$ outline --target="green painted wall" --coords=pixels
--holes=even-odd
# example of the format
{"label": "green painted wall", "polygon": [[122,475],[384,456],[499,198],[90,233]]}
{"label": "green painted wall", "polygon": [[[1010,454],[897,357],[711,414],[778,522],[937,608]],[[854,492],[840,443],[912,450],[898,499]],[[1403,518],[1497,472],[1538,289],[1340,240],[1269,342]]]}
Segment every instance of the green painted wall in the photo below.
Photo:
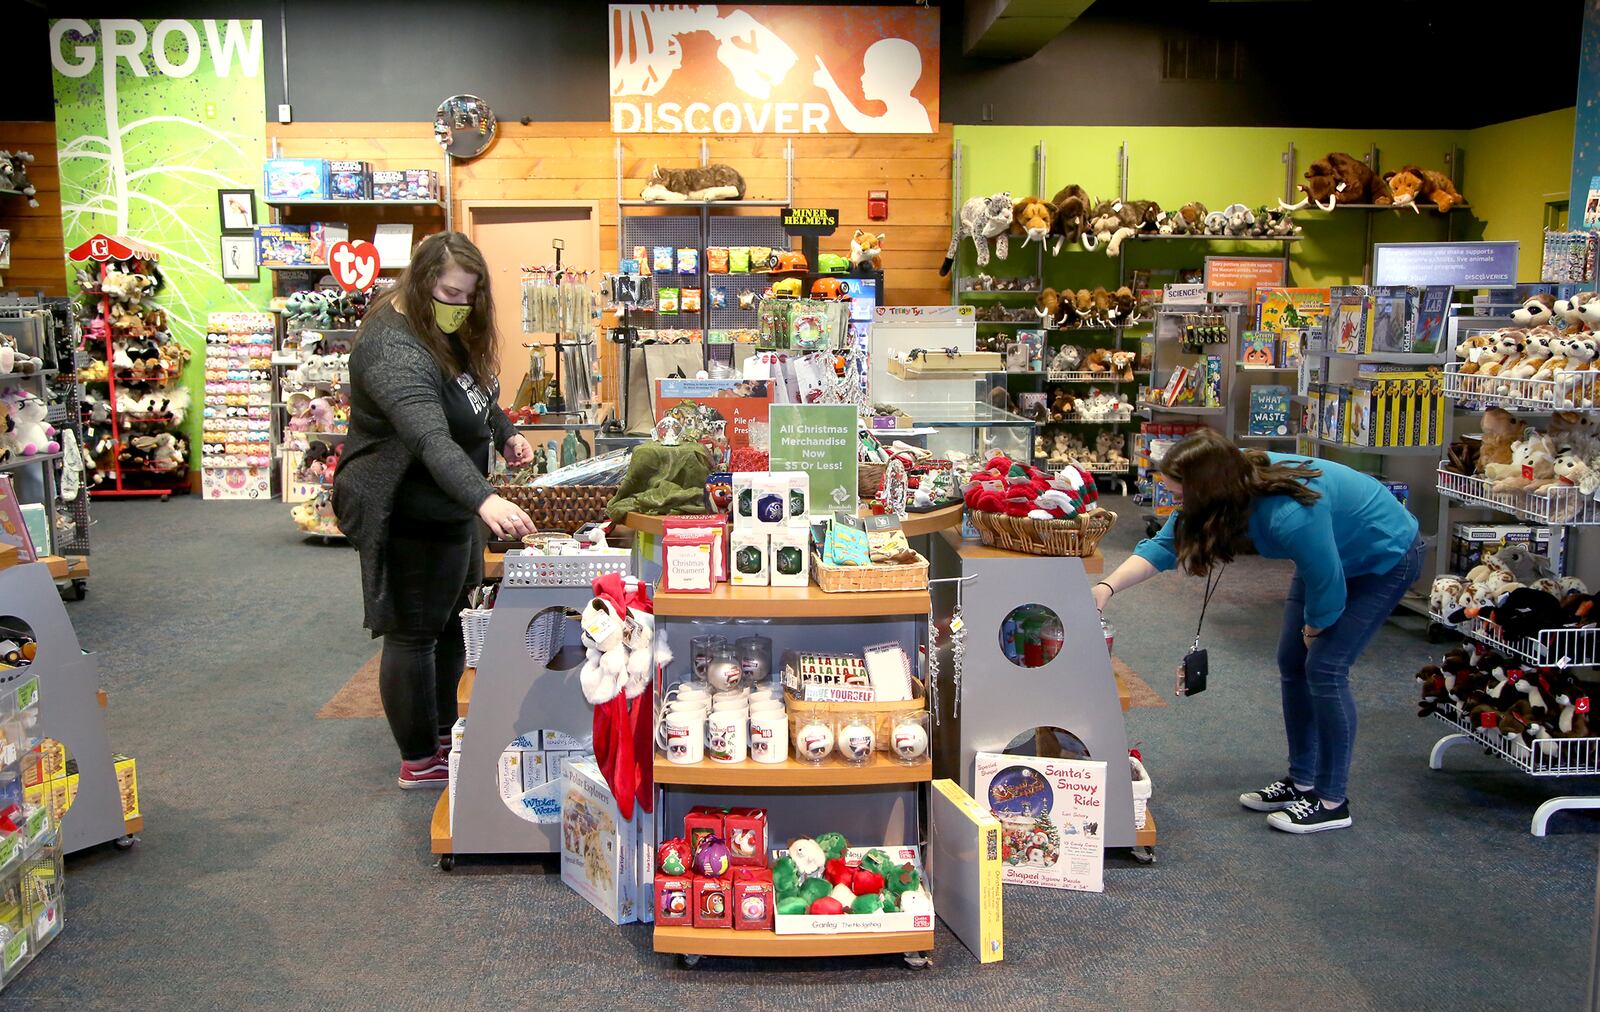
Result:
{"label": "green painted wall", "polygon": [[[1407,162],[1443,169],[1445,153],[1455,145],[1466,149],[1463,191],[1476,209],[1456,214],[1454,238],[1514,238],[1524,241],[1528,280],[1536,277],[1544,192],[1560,190],[1571,159],[1571,109],[1471,131],[1302,130],[1291,128],[1147,127],[955,127],[962,160],[958,189],[965,197],[1007,188],[1015,197],[1036,193],[1034,148],[1043,143],[1046,157],[1045,197],[1071,181],[1081,184],[1097,199],[1116,195],[1118,146],[1128,142],[1129,197],[1155,200],[1167,207],[1197,199],[1213,209],[1232,203],[1271,204],[1285,192],[1285,152],[1291,142],[1296,147],[1295,181],[1312,161],[1334,150],[1362,154],[1375,143],[1381,166],[1396,167]],[[1446,238],[1446,222],[1435,214],[1306,212],[1296,215],[1305,232],[1291,253],[1291,282],[1302,286],[1360,282],[1369,220],[1372,242],[1439,241]],[[1168,242],[1132,244],[1128,268],[1199,267],[1207,253],[1273,254],[1278,247],[1263,243],[1233,244]],[[1046,285],[1080,287],[1116,282],[1116,261],[1080,249],[1044,260]],[[1031,274],[1035,258],[1031,249],[994,273]],[[969,243],[962,254],[964,273],[975,270]]]}
{"label": "green painted wall", "polygon": [[1568,201],[1573,149],[1575,108],[1569,108],[1474,129],[1466,134],[1466,173],[1475,216],[1485,222],[1485,239],[1516,240],[1522,243],[1518,280],[1539,281],[1545,209],[1547,203]]}

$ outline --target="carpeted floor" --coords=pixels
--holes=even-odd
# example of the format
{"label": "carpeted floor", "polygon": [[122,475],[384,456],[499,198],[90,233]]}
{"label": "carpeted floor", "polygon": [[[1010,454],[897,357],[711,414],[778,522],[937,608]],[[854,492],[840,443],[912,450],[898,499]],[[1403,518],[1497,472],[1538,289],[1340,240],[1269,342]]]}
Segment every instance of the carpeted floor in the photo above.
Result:
{"label": "carpeted floor", "polygon": [[[1428,771],[1425,757],[1444,726],[1414,717],[1412,674],[1431,652],[1420,636],[1391,624],[1380,634],[1356,680],[1362,727],[1351,789],[1355,829],[1304,839],[1270,831],[1234,797],[1283,771],[1273,653],[1287,566],[1251,558],[1231,568],[1207,624],[1213,687],[1205,696],[1131,711],[1128,730],[1152,769],[1161,835],[1156,866],[1112,859],[1104,895],[1008,889],[1006,962],[983,969],[943,931],[932,969],[911,972],[898,959],[774,962],[708,960],[690,972],[651,952],[646,928],[613,928],[541,865],[465,864],[444,875],[428,852],[427,822],[437,796],[396,790],[394,748],[381,718],[314,719],[375,650],[361,628],[354,554],[298,538],[281,504],[99,503],[91,595],[68,609],[110,692],[114,746],[138,757],[147,830],[132,852],[96,851],[68,860],[66,933],[0,997],[1,1009],[666,1007],[843,1008],[884,1007],[1290,1008],[1500,1008],[1520,994],[1544,1007],[1575,1008],[1585,980],[1600,814],[1561,815],[1546,839],[1530,837],[1527,820],[1541,799],[1600,790],[1600,781],[1536,782],[1468,748],[1451,752],[1443,772]],[[1169,576],[1114,601],[1118,655],[1161,694],[1197,612],[1197,584]],[[1112,562],[1122,559],[1140,531],[1128,520],[1106,540]]]}

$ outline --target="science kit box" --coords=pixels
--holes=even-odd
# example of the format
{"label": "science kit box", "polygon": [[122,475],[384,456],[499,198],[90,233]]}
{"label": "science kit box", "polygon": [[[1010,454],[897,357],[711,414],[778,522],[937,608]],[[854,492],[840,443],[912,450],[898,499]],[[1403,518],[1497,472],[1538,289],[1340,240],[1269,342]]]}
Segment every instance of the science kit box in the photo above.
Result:
{"label": "science kit box", "polygon": [[371,195],[371,168],[369,163],[364,161],[330,161],[329,166],[329,193],[332,200],[350,200],[369,199]]}
{"label": "science kit box", "polygon": [[264,191],[266,200],[328,200],[329,188],[328,162],[323,159],[305,158],[279,158],[266,160],[264,164]]}

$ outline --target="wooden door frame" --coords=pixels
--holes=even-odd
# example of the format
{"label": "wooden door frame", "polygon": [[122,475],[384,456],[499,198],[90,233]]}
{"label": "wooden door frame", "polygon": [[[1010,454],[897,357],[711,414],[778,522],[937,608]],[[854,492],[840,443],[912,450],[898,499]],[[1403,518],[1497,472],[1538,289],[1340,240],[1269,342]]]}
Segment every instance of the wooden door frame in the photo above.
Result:
{"label": "wooden door frame", "polygon": [[[459,201],[461,216],[459,220],[465,225],[465,234],[476,243],[476,210],[547,209],[551,208],[588,209],[593,244],[597,257],[603,255],[600,231],[600,201],[576,199],[464,199]],[[598,350],[603,378],[601,389],[603,400],[608,403],[617,403],[621,396],[614,392],[613,378],[617,371],[617,357],[611,342],[600,340]],[[565,265],[598,273],[604,269],[599,262],[593,264]]]}

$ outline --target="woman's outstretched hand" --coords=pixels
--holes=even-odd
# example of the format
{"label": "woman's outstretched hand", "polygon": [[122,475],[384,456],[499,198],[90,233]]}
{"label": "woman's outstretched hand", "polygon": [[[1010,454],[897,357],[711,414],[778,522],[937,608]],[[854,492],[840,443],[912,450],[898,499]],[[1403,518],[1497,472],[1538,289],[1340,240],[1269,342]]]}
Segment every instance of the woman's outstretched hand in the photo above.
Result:
{"label": "woman's outstretched hand", "polygon": [[534,533],[534,525],[526,512],[516,505],[498,495],[490,495],[479,507],[478,514],[500,540],[517,540],[524,535]]}
{"label": "woman's outstretched hand", "polygon": [[1103,611],[1113,596],[1113,591],[1109,586],[1103,583],[1098,583],[1091,588],[1092,595],[1097,610]]}

